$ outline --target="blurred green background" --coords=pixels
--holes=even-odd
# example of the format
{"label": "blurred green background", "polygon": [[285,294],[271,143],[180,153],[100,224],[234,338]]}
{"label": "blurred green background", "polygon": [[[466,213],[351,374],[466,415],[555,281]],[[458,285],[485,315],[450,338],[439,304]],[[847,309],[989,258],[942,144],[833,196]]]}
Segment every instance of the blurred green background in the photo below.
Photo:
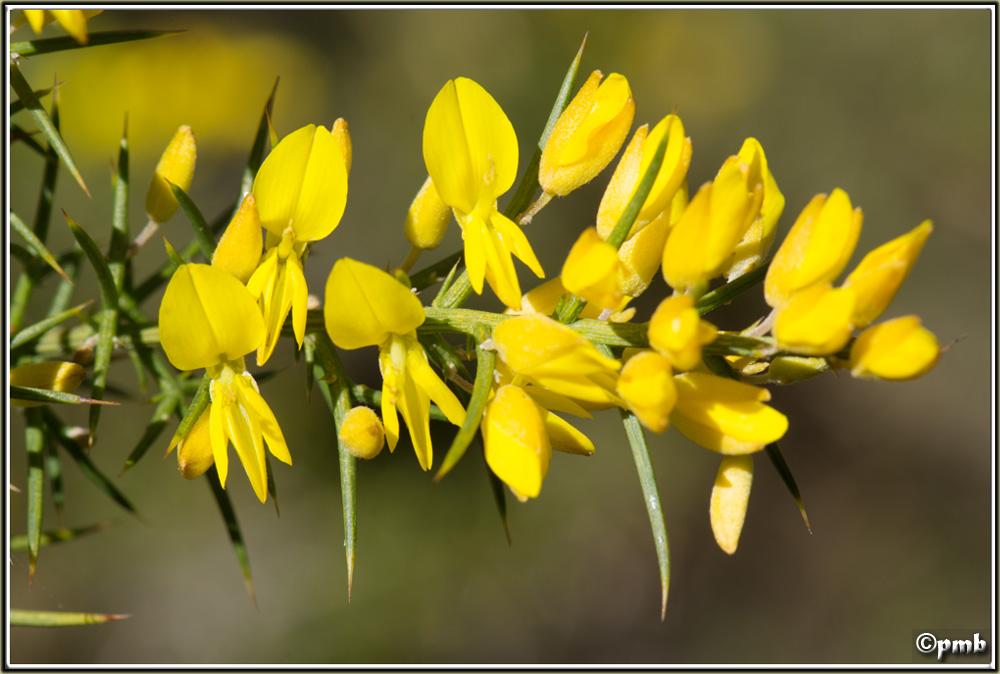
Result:
{"label": "blurred green background", "polygon": [[[672,431],[649,439],[670,535],[672,581],[666,620],[660,623],[657,566],[646,512],[623,430],[613,411],[580,425],[599,448],[592,458],[556,455],[540,498],[525,505],[508,498],[513,545],[508,546],[489,491],[483,461],[472,451],[439,485],[420,470],[407,443],[359,467],[358,557],[351,603],[347,599],[341,508],[333,424],[318,393],[305,405],[303,369],[285,343],[267,366],[278,374],[261,386],[285,432],[296,465],[275,464],[281,515],[257,502],[241,470],[228,481],[249,551],[260,607],[252,606],[207,485],[181,479],[163,441],[117,482],[149,521],[146,526],[116,508],[67,463],[68,526],[112,519],[111,531],[43,551],[31,590],[24,553],[10,561],[10,605],[19,608],[127,613],[133,618],[107,625],[56,630],[10,629],[12,663],[913,663],[915,630],[991,631],[992,446],[990,441],[991,271],[991,12],[982,10],[466,10],[108,11],[90,21],[90,29],[143,28],[186,31],[160,40],[31,58],[22,67],[35,88],[59,81],[65,134],[94,195],[89,201],[64,173],[55,200],[105,248],[110,232],[110,169],[126,112],[132,153],[132,226],[143,226],[142,196],[158,156],[178,125],[191,124],[199,145],[198,168],[189,194],[210,219],[232,205],[264,100],[280,75],[273,120],[280,136],[308,123],[349,122],[355,151],[347,210],[338,230],[314,248],[305,269],[312,293],[320,294],[334,260],[347,255],[378,265],[399,264],[409,249],[401,230],[406,208],[425,177],[420,141],[426,108],[447,78],[471,76],[493,94],[517,129],[524,167],[569,61],[589,30],[581,71],[623,72],[637,101],[636,123],[654,123],[676,108],[693,140],[692,189],[708,180],[749,135],[760,139],[787,203],[778,241],[813,194],[842,187],[866,215],[853,265],[870,249],[931,218],[936,230],[885,318],[917,313],[945,345],[960,339],[928,376],[908,384],[869,382],[831,375],[774,392],[773,404],[791,418],[782,449],[798,481],[814,529],[811,536],[767,458],[761,457],[739,551],[731,558],[715,547],[707,505],[719,458]],[[546,271],[556,275],[573,240],[592,220],[610,171],[576,193],[551,204],[526,231]],[[92,457],[107,474],[116,476],[154,409],[140,398],[132,367],[117,360],[111,378],[130,404],[105,411]],[[10,208],[31,222],[42,168],[35,154],[14,146],[10,156]],[[723,329],[739,329],[765,312],[759,289],[710,318]],[[376,353],[371,349],[344,355],[350,377],[377,387]],[[10,482],[24,486],[23,422],[11,414]],[[660,279],[637,304],[643,322],[668,290]],[[180,213],[164,228],[175,247],[188,242],[191,230]],[[24,532],[25,495],[9,494],[12,533]],[[420,262],[438,260],[461,245],[454,223],[443,245]],[[140,265],[159,266],[166,258],[156,239],[138,257]],[[52,224],[54,250],[72,245],[57,216]],[[77,297],[97,297],[95,281],[86,272]],[[436,437],[438,463],[453,431],[441,426]],[[70,410],[65,417],[83,423],[87,410]],[[471,305],[498,309],[492,297]]]}

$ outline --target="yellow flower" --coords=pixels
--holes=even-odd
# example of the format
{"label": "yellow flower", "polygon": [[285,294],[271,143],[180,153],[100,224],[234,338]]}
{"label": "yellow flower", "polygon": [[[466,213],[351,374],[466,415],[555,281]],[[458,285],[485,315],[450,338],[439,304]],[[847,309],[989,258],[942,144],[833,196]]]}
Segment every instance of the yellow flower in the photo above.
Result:
{"label": "yellow flower", "polygon": [[244,356],[258,347],[264,337],[264,324],[255,300],[237,279],[224,270],[201,264],[185,264],[175,272],[164,294],[159,311],[160,342],[170,362],[180,370],[206,369],[211,379],[210,388],[211,401],[209,423],[210,444],[221,485],[225,487],[228,470],[227,443],[232,442],[260,502],[266,501],[267,485],[264,443],[276,458],[290,465],[291,459],[280,428],[272,412],[260,394],[253,378],[245,369]]}
{"label": "yellow flower", "polygon": [[921,376],[931,370],[940,356],[940,349],[934,335],[923,327],[918,316],[906,316],[873,326],[864,331],[853,343],[850,354],[851,375],[861,378],[875,378],[889,380],[907,380]]}
{"label": "yellow flower", "polygon": [[353,456],[363,459],[372,459],[380,453],[385,443],[384,427],[373,410],[367,407],[361,406],[352,408],[345,416],[339,434],[339,441]]}
{"label": "yellow flower", "polygon": [[627,361],[618,380],[618,392],[642,424],[651,431],[658,433],[663,432],[669,426],[669,416],[677,398],[677,393],[670,361],[662,355],[651,351],[640,351]]}
{"label": "yellow flower", "polygon": [[433,461],[429,422],[430,401],[435,402],[451,423],[461,427],[465,417],[465,410],[455,395],[431,369],[424,350],[417,340],[415,331],[424,321],[425,315],[421,303],[413,293],[388,274],[372,266],[347,258],[341,258],[334,266],[327,281],[324,315],[327,330],[333,342],[343,349],[355,349],[373,345],[379,345],[379,361],[383,382],[381,402],[382,418],[390,451],[394,451],[399,435],[397,408],[407,425],[417,458],[422,468],[428,471]]}
{"label": "yellow flower", "polygon": [[516,176],[518,159],[517,139],[512,125],[496,101],[478,84],[466,77],[447,82],[434,100],[428,111],[423,134],[423,152],[427,170],[442,201],[452,208],[463,233],[465,261],[471,283],[477,294],[481,294],[484,278],[501,301],[510,308],[520,307],[521,291],[511,255],[518,257],[541,279],[544,272],[520,227],[497,211],[497,198],[511,187]]}
{"label": "yellow flower", "polygon": [[286,318],[291,310],[294,334],[299,348],[304,337],[307,311],[308,290],[302,266],[302,255],[308,243],[325,238],[338,226],[344,211],[347,195],[347,164],[340,145],[335,137],[323,127],[308,125],[290,134],[280,141],[264,161],[254,181],[253,191],[261,224],[268,231],[269,247],[246,287],[258,299],[266,328],[266,335],[257,352],[257,365],[263,365],[272,353]]}
{"label": "yellow flower", "polygon": [[744,523],[753,478],[753,461],[751,456],[732,456],[723,458],[717,473],[711,496],[710,507],[710,516],[713,533],[717,543],[724,552],[731,555],[736,551],[740,534]]}
{"label": "yellow flower", "polygon": [[591,227],[584,230],[571,249],[562,269],[562,284],[566,289],[602,309],[614,309],[622,302],[623,295],[618,286],[618,280],[620,264],[618,254],[614,247],[601,240],[595,227]]}
{"label": "yellow flower", "polygon": [[670,229],[677,221],[687,206],[688,198],[686,180],[676,191],[670,206],[648,224],[628,238],[617,251],[621,262],[618,280],[619,287],[624,294],[636,298],[648,288],[661,264],[663,251]]}
{"label": "yellow flower", "polygon": [[856,300],[852,321],[856,328],[865,328],[885,310],[908,275],[933,227],[931,221],[927,220],[911,231],[869,252],[844,282],[843,287],[853,289]]}
{"label": "yellow flower", "polygon": [[545,427],[542,409],[520,386],[506,385],[499,388],[485,410],[481,424],[486,460],[490,468],[502,481],[506,483],[521,501],[538,496],[544,478],[548,471],[552,450]]}
{"label": "yellow flower", "polygon": [[[9,385],[50,390],[55,392],[70,393],[80,386],[86,375],[85,369],[79,364],[69,362],[52,361],[26,365],[13,368],[9,371]],[[40,402],[15,399],[11,399],[10,404],[14,406],[25,407],[36,407],[45,403]]]}
{"label": "yellow flower", "polygon": [[677,291],[697,290],[705,286],[709,280],[719,275],[731,258],[734,250],[759,212],[763,191],[759,170],[748,169],[736,156],[726,160],[713,181],[702,186],[670,232],[663,253],[662,267],[665,280]]}
{"label": "yellow flower", "polygon": [[347,122],[342,118],[338,118],[334,123],[331,129],[331,134],[341,152],[345,165],[346,173],[349,174],[351,169],[353,152],[351,139]]}
{"label": "yellow flower", "polygon": [[428,177],[411,204],[407,213],[404,225],[404,232],[407,239],[412,245],[425,250],[434,249],[439,245],[445,234],[452,215],[451,208],[443,202],[434,186],[432,179]]}
{"label": "yellow flower", "polygon": [[[178,457],[178,469],[182,476],[188,479],[194,479],[205,473],[214,462],[211,440],[211,416],[210,409],[206,409],[199,417],[195,424],[184,438],[177,445]],[[171,450],[172,446],[168,451],[168,455]]]}
{"label": "yellow flower", "polygon": [[764,446],[781,438],[787,430],[787,417],[763,403],[771,399],[768,390],[733,380],[699,372],[689,372],[674,377],[678,398],[670,417],[671,423],[687,437],[703,447],[727,455],[749,454],[761,450]]}
{"label": "yellow flower", "polygon": [[100,13],[104,10],[56,9],[49,10],[37,9],[23,9],[22,14],[22,21],[15,21],[14,29],[26,20],[36,34],[40,33],[45,26],[54,20],[81,45],[86,45],[88,41],[87,20]]}
{"label": "yellow flower", "polygon": [[614,73],[601,82],[602,72],[595,70],[559,117],[550,134],[541,156],[539,168],[539,182],[544,192],[551,195],[564,196],[590,181],[608,165],[620,148],[625,139],[633,119],[635,106],[627,80],[624,76]]}
{"label": "yellow flower", "polygon": [[852,333],[851,317],[854,311],[855,299],[853,290],[844,288],[832,288],[829,283],[819,283],[811,286],[796,294],[778,310],[774,322],[773,333],[780,348],[809,356],[821,356],[835,353],[846,345]]}
{"label": "yellow flower", "polygon": [[243,283],[246,284],[257,268],[262,254],[263,233],[253,194],[249,193],[245,197],[237,212],[225,230],[216,247],[211,262],[213,267],[224,269]]}
{"label": "yellow flower", "polygon": [[179,128],[166,148],[157,165],[146,196],[145,209],[150,219],[159,224],[167,222],[175,213],[178,207],[178,203],[168,183],[172,183],[187,192],[192,182],[195,169],[197,150],[194,136],[190,126],[185,126]]}
{"label": "yellow flower", "polygon": [[714,325],[700,319],[692,297],[688,295],[676,295],[663,300],[654,313],[649,323],[648,334],[650,345],[670,360],[674,367],[680,370],[693,370],[701,361],[702,346],[711,343],[717,337],[718,331]]}
{"label": "yellow flower", "polygon": [[692,146],[690,139],[684,136],[684,128],[680,118],[675,115],[669,115],[658,123],[647,137],[648,126],[644,125],[637,130],[622,156],[603,196],[597,213],[597,229],[604,240],[610,235],[637,188],[642,176],[648,168],[664,135],[669,134],[666,151],[659,171],[652,187],[629,234],[631,236],[651,222],[662,212],[670,206],[676,192],[684,181],[691,160]]}
{"label": "yellow flower", "polygon": [[776,308],[787,302],[797,293],[813,284],[832,282],[845,267],[856,245],[863,218],[860,208],[852,210],[850,199],[843,190],[835,189],[828,198],[822,194],[815,196],[798,217],[770,264],[764,286],[765,298],[769,306]]}
{"label": "yellow flower", "polygon": [[768,163],[762,147],[756,139],[747,137],[738,154],[739,160],[751,170],[759,170],[761,176],[751,178],[751,182],[760,179],[763,186],[763,196],[759,214],[752,223],[741,241],[735,248],[733,259],[725,274],[727,280],[732,280],[756,268],[769,251],[775,235],[777,222],[784,208],[785,200],[768,168]]}
{"label": "yellow flower", "polygon": [[601,409],[625,404],[616,393],[617,375],[620,363],[603,355],[588,341],[570,328],[546,316],[533,313],[504,321],[494,329],[492,339],[499,356],[520,379],[544,389],[545,393],[561,399],[562,408],[553,399],[551,404],[541,403],[550,409],[559,409],[589,416],[584,409]]}

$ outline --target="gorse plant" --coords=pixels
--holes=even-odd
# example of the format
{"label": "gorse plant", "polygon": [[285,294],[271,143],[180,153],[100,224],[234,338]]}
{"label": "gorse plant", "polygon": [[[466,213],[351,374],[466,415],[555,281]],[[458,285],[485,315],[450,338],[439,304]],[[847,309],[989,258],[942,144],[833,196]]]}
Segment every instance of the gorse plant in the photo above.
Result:
{"label": "gorse plant", "polygon": [[[11,212],[11,226],[25,241],[11,249],[23,266],[11,297],[11,404],[26,407],[28,550],[32,575],[42,545],[92,532],[42,529],[46,476],[56,509],[61,506],[60,459],[54,448],[60,445],[98,487],[136,515],[131,502],[90,463],[113,352],[125,354],[143,388],[155,381],[156,411],[122,469],[135,465],[153,446],[176,452],[181,475],[210,483],[252,595],[248,558],[228,495],[230,444],[261,503],[278,495],[269,457],[308,471],[309,453],[289,445],[245,359],[264,365],[278,347],[300,352],[308,389],[318,388],[336,424],[350,593],[357,540],[356,464],[398,447],[404,430],[421,468],[442,480],[474,443],[480,447],[506,528],[506,488],[521,503],[541,496],[553,449],[583,456],[620,447],[599,448],[569,420],[616,410],[633,455],[656,544],[664,612],[670,575],[666,529],[645,431],[663,435],[671,426],[721,459],[710,497],[710,524],[721,550],[736,551],[753,482],[754,455],[766,454],[806,518],[799,490],[778,445],[792,422],[770,403],[769,387],[792,384],[840,368],[857,377],[903,380],[926,374],[942,351],[915,315],[879,322],[932,230],[929,221],[872,251],[837,286],[857,243],[863,216],[842,189],[818,195],[805,205],[770,258],[785,200],[761,143],[749,137],[707,184],[688,187],[694,145],[676,111],[629,134],[637,109],[626,76],[594,71],[573,97],[583,47],[571,63],[532,158],[521,163],[516,131],[498,102],[479,84],[462,76],[444,83],[427,111],[422,140],[427,176],[401,222],[412,251],[389,271],[346,257],[333,264],[322,293],[306,283],[307,254],[340,227],[349,193],[352,146],[347,122],[299,128],[279,139],[270,122],[274,91],[265,106],[234,205],[209,223],[186,192],[195,177],[196,145],[193,129],[181,125],[157,166],[145,200],[148,223],[134,239],[127,215],[130,192],[128,135],[123,133],[115,173],[109,250],[97,249],[90,215],[65,215],[80,248],[56,257],[45,248],[59,163],[83,183],[59,131],[57,95],[46,112],[18,70],[19,58],[87,43],[85,16],[79,9],[50,13],[75,36],[11,44],[11,82],[48,146],[12,122],[11,140],[27,144],[48,159],[33,227]],[[582,229],[557,276],[542,268],[523,225],[543,217],[546,204],[597,178],[622,151],[591,225]],[[196,233],[192,244],[177,251],[163,235],[170,261],[163,269],[141,269],[132,258],[179,209]],[[704,316],[760,287],[771,313],[741,331],[721,330]],[[377,345],[381,388],[350,380],[341,365],[342,353]],[[35,286],[54,271],[64,277],[44,320],[22,326]],[[428,267],[412,272],[424,250],[437,248],[453,218],[461,230],[463,249]],[[100,301],[71,307],[74,281],[84,259],[95,269],[100,286]],[[637,316],[632,301],[650,287],[658,271],[672,290],[649,317]],[[53,410],[57,404],[92,404],[88,429],[70,428]],[[434,453],[431,421],[456,427],[450,447]],[[504,307],[496,312],[462,308],[472,293],[495,296]],[[157,36],[157,32],[90,34],[90,45]],[[517,270],[521,263],[540,280],[525,292]],[[93,384],[88,398],[73,393],[88,376]],[[26,616],[24,622],[65,621],[65,616]],[[162,437],[172,417],[180,421],[170,440]],[[37,31],[45,17],[24,14]],[[158,308],[148,299],[165,286]]]}

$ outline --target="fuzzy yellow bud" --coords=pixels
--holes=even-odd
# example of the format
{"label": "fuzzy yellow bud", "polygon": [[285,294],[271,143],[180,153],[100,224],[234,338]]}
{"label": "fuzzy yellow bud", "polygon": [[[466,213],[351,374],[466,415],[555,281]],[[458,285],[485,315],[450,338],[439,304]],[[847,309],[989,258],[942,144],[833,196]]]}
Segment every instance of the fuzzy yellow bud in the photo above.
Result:
{"label": "fuzzy yellow bud", "polygon": [[[57,392],[69,393],[75,390],[85,380],[86,372],[83,366],[70,362],[51,361],[12,368],[9,373],[9,385],[49,390]],[[11,399],[11,406],[33,407],[45,404],[40,402]]]}
{"label": "fuzzy yellow bud", "polygon": [[772,260],[764,284],[765,298],[769,306],[776,308],[787,302],[798,292],[813,284],[832,282],[846,266],[856,245],[863,219],[860,208],[852,210],[850,199],[843,190],[835,189],[828,198],[822,194],[815,196],[800,214]]}
{"label": "fuzzy yellow bud", "polygon": [[211,425],[210,418],[210,410],[206,409],[200,416],[188,433],[177,445],[178,455],[178,468],[181,475],[187,479],[194,479],[205,473],[214,464],[214,456],[212,450],[210,432]]}
{"label": "fuzzy yellow bud", "polygon": [[710,507],[711,526],[717,543],[724,552],[731,555],[736,551],[739,538],[745,519],[753,476],[753,462],[751,456],[735,456],[723,458],[716,477],[711,496]]}
{"label": "fuzzy yellow bud", "polygon": [[596,228],[592,227],[585,229],[571,249],[562,270],[562,284],[569,291],[603,308],[616,308],[621,302],[623,296],[618,287],[618,278],[620,265],[618,253],[614,247],[599,238]]}
{"label": "fuzzy yellow bud", "polygon": [[677,394],[670,362],[666,357],[651,351],[641,351],[627,361],[618,380],[618,392],[627,403],[629,408],[646,428],[657,433],[663,432],[669,426],[669,416],[677,398]]}
{"label": "fuzzy yellow bud", "polygon": [[624,76],[614,73],[601,82],[602,73],[595,70],[558,119],[549,136],[542,154],[539,167],[539,183],[547,194],[564,196],[590,181],[608,165],[623,144],[634,117],[635,105],[627,80]]}
{"label": "fuzzy yellow bud", "polygon": [[767,160],[762,147],[755,138],[747,138],[738,154],[739,160],[751,170],[758,168],[760,175],[751,177],[751,181],[760,179],[763,186],[763,196],[758,216],[754,219],[742,240],[735,249],[732,261],[725,275],[727,280],[732,280],[756,268],[769,251],[775,235],[777,222],[784,208],[785,199],[768,167]]}
{"label": "fuzzy yellow bud", "polygon": [[864,331],[853,343],[850,355],[851,375],[861,378],[875,378],[889,380],[907,380],[921,376],[934,367],[941,353],[936,337],[922,326],[918,316],[906,316],[873,326]]}
{"label": "fuzzy yellow bud", "polygon": [[855,328],[865,328],[886,309],[912,268],[927,238],[933,230],[931,221],[927,220],[911,231],[869,252],[842,285],[855,291],[856,301],[853,318]]}
{"label": "fuzzy yellow bud", "polygon": [[366,406],[353,407],[345,416],[339,434],[339,440],[342,446],[346,448],[350,454],[361,459],[372,459],[380,453],[384,445],[385,437],[383,425],[374,411]]}
{"label": "fuzzy yellow bud", "polygon": [[331,129],[331,134],[333,138],[340,150],[344,160],[346,171],[349,175],[352,163],[352,143],[347,122],[342,118],[338,118],[333,125]]}
{"label": "fuzzy yellow bud", "polygon": [[194,136],[190,126],[185,125],[178,129],[158,162],[146,196],[145,209],[150,219],[160,224],[164,223],[172,217],[178,208],[178,203],[168,183],[176,185],[185,192],[189,189],[194,175],[196,160],[196,145]]}
{"label": "fuzzy yellow bud", "polygon": [[213,254],[211,264],[228,272],[245,284],[257,268],[262,254],[263,238],[263,231],[256,206],[256,202],[253,193],[248,193],[220,239]]}
{"label": "fuzzy yellow bud", "polygon": [[813,285],[798,293],[779,309],[775,318],[773,333],[780,348],[810,356],[828,355],[837,352],[847,344],[852,332],[851,318],[855,305],[854,293],[850,289],[834,288],[828,283]]}
{"label": "fuzzy yellow bud", "polygon": [[650,345],[668,358],[675,368],[682,370],[693,370],[701,361],[702,346],[715,340],[719,330],[713,325],[700,319],[692,297],[688,295],[675,295],[662,301],[650,320],[648,331]]}
{"label": "fuzzy yellow bud", "polygon": [[548,470],[552,450],[545,428],[542,410],[532,398],[519,387],[508,385],[500,388],[486,409],[481,424],[486,460],[490,468],[502,481],[506,483],[520,500],[537,497]]}
{"label": "fuzzy yellow bud", "polygon": [[434,185],[432,179],[428,177],[411,204],[407,213],[404,225],[405,236],[412,245],[424,250],[433,249],[439,245],[445,234],[452,215],[451,208],[443,202]]}

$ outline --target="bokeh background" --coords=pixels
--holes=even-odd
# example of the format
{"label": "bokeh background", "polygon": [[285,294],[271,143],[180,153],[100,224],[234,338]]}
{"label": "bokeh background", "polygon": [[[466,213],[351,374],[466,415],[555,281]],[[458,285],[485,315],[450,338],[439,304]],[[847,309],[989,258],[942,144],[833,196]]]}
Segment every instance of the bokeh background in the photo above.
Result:
{"label": "bokeh background", "polygon": [[[208,486],[180,478],[163,442],[116,481],[148,520],[146,525],[120,511],[67,464],[68,526],[113,520],[109,532],[44,550],[30,591],[25,554],[14,555],[8,568],[11,607],[128,613],[131,620],[83,628],[10,630],[12,663],[920,663],[912,641],[919,631],[991,632],[993,499],[991,427],[991,129],[991,10],[838,10],[466,10],[108,11],[90,21],[90,29],[141,28],[185,31],[159,40],[32,58],[22,68],[36,88],[59,80],[64,133],[94,194],[89,201],[64,173],[55,201],[106,247],[110,229],[110,169],[126,113],[132,154],[132,227],[143,225],[142,195],[158,156],[178,125],[191,124],[198,140],[198,169],[189,194],[210,218],[232,205],[264,100],[280,76],[273,120],[279,134],[345,117],[355,150],[347,209],[338,231],[314,248],[305,270],[313,293],[320,292],[334,260],[347,255],[378,265],[399,264],[409,250],[401,229],[406,208],[426,175],[420,152],[425,109],[447,78],[471,76],[494,95],[517,129],[524,167],[570,60],[589,31],[581,71],[621,72],[629,78],[637,105],[636,123],[654,123],[676,108],[695,147],[689,182],[699,186],[751,135],[761,140],[787,203],[779,238],[812,196],[841,186],[866,215],[853,266],[868,250],[931,218],[936,230],[886,317],[917,313],[950,349],[932,373],[912,383],[877,383],[831,375],[774,392],[773,404],[791,418],[782,449],[800,485],[813,528],[811,536],[771,464],[761,455],[740,548],[731,558],[715,547],[707,506],[719,458],[672,431],[649,438],[670,537],[672,580],[666,620],[660,622],[658,574],[649,525],[624,433],[614,412],[580,424],[599,447],[594,457],[556,455],[540,498],[525,505],[508,498],[513,544],[508,546],[489,490],[483,460],[472,451],[440,485],[421,472],[407,443],[359,467],[358,557],[351,600],[348,604],[334,426],[318,393],[305,405],[303,368],[283,344],[267,367],[275,374],[262,388],[286,434],[296,465],[275,463],[281,513],[257,502],[240,470],[229,481],[250,556],[260,608],[252,606]],[[554,201],[527,233],[545,269],[556,274],[577,232],[591,224],[610,170],[569,198]],[[140,396],[132,367],[120,360],[111,375],[126,405],[105,411],[93,459],[107,474],[116,476],[154,408]],[[14,146],[10,156],[10,207],[31,222],[41,167],[36,155]],[[724,329],[739,329],[765,312],[758,290],[710,318]],[[344,354],[349,377],[378,386],[375,351]],[[24,486],[23,423],[11,417],[10,481]],[[24,494],[10,493],[9,527],[24,532]],[[667,289],[661,280],[637,303],[644,321]],[[180,212],[164,229],[177,247],[191,237]],[[139,254],[139,265],[159,266],[166,258],[156,240]],[[454,224],[443,245],[421,262],[443,258],[461,244]],[[63,251],[72,242],[55,217],[52,248]],[[439,462],[452,431],[442,426],[435,435]],[[94,280],[85,276],[78,297],[97,297]],[[493,298],[472,305],[498,309]]]}

